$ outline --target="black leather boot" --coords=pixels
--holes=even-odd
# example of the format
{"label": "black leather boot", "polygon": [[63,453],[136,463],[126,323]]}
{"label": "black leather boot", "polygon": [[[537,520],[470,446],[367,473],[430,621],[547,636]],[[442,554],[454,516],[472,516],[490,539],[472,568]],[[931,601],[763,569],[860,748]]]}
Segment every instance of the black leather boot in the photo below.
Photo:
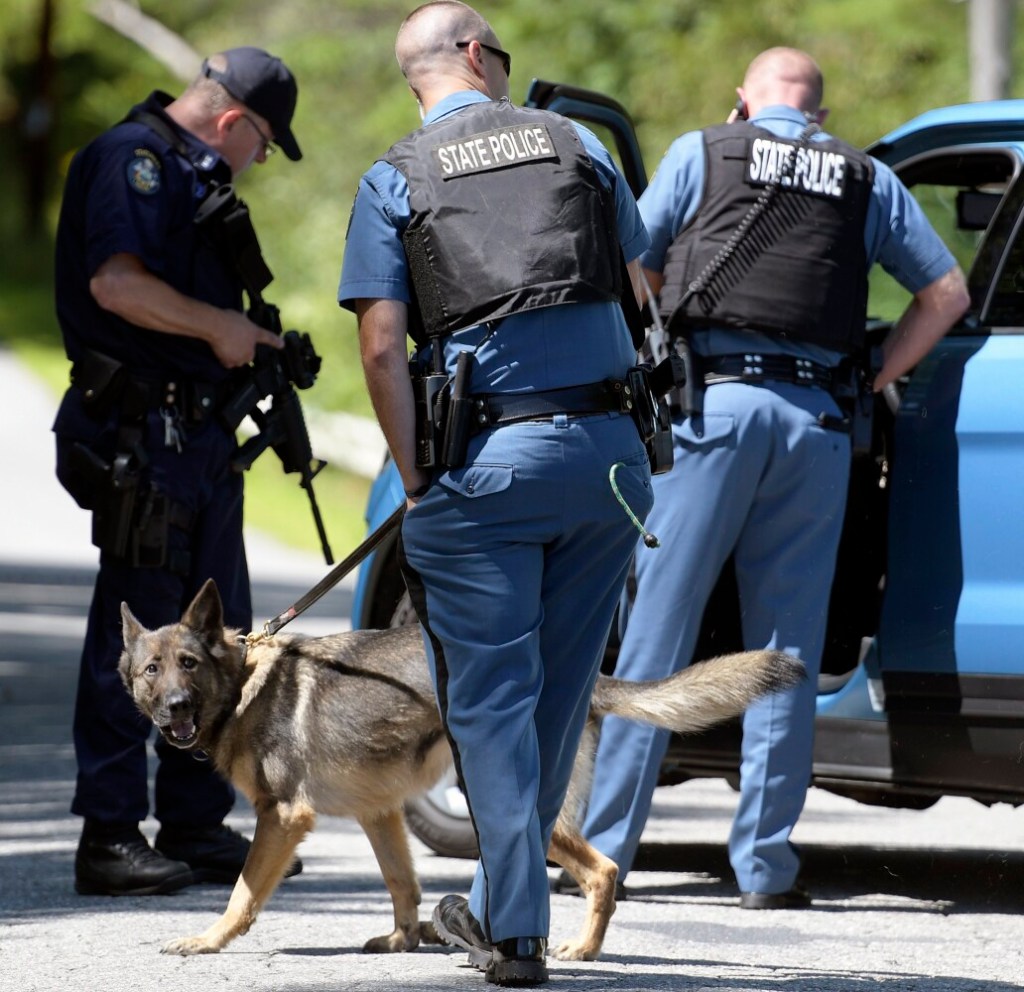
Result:
{"label": "black leather boot", "polygon": [[[251,845],[249,840],[225,824],[202,828],[170,826],[163,826],[156,836],[154,847],[164,856],[185,862],[191,867],[197,882],[233,885],[240,874]],[[303,863],[296,857],[284,877],[291,877],[301,872]]]}
{"label": "black leather boot", "polygon": [[152,849],[136,824],[107,824],[86,820],[75,858],[75,891],[84,895],[148,895],[172,893],[196,881],[188,864],[165,857]]}

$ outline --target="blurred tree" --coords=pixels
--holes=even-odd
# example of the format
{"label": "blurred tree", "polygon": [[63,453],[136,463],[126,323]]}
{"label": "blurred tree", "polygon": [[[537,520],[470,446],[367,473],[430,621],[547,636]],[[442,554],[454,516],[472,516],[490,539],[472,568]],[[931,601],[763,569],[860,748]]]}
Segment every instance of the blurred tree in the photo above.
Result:
{"label": "blurred tree", "polygon": [[93,0],[88,9],[92,15],[132,41],[162,63],[179,79],[186,82],[190,81],[199,70],[201,57],[182,37],[155,18],[147,16],[136,6],[123,0]]}
{"label": "blurred tree", "polygon": [[[49,239],[55,223],[60,181],[73,150],[117,120],[152,89],[180,90],[184,71],[168,53],[166,39],[176,37],[195,57],[236,45],[257,44],[283,57],[298,77],[300,94],[294,127],[305,155],[297,165],[278,159],[243,176],[239,189],[251,207],[268,263],[276,277],[267,296],[281,307],[285,324],[310,331],[324,359],[324,371],[308,402],[368,414],[352,320],[334,301],[350,206],[360,175],[391,143],[418,124],[417,111],[394,61],[393,44],[397,26],[418,0],[177,0],[173,5],[155,0],[6,0],[0,29],[0,165],[25,181],[0,185],[0,279],[0,305],[35,285],[48,294]],[[969,100],[968,4],[947,0],[652,0],[490,0],[477,4],[513,56],[512,94],[521,100],[534,76],[606,91],[633,114],[650,172],[676,134],[725,117],[749,59],[769,45],[788,44],[808,49],[822,65],[835,133],[863,145],[929,107]],[[50,108],[46,148],[36,147],[31,168],[22,160],[26,121],[47,120],[28,112],[34,104]],[[161,44],[137,43],[111,10],[164,34]],[[38,79],[45,10],[50,9],[48,78]],[[31,208],[37,230],[30,250],[24,250]],[[29,321],[26,333],[41,334],[37,322]],[[1014,60],[1021,56],[1021,44],[1013,37]]]}

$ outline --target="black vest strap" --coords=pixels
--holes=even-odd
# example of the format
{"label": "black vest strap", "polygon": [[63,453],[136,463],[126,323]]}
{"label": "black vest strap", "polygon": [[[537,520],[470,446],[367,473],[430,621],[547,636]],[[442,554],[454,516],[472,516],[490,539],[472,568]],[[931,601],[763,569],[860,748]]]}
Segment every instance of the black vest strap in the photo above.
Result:
{"label": "black vest strap", "polygon": [[190,158],[188,146],[181,137],[168,122],[158,115],[136,106],[127,116],[126,120],[143,124],[157,134],[180,155],[186,159]]}

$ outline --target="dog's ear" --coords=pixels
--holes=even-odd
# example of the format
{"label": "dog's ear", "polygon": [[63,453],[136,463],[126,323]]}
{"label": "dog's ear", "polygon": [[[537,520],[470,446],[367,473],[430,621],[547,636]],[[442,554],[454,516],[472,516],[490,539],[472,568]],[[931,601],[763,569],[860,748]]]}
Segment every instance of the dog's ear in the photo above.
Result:
{"label": "dog's ear", "polygon": [[127,603],[122,600],[121,607],[122,629],[122,634],[125,650],[130,651],[135,641],[141,636],[149,632],[135,617],[129,608]]}
{"label": "dog's ear", "polygon": [[126,602],[121,601],[122,633],[124,648],[121,654],[118,665],[118,671],[125,686],[131,691],[130,673],[132,653],[136,642],[143,636],[148,633],[147,629],[134,617]]}
{"label": "dog's ear", "polygon": [[215,643],[223,640],[224,634],[223,607],[214,579],[208,578],[187,609],[181,621],[184,625],[204,636],[208,642]]}

